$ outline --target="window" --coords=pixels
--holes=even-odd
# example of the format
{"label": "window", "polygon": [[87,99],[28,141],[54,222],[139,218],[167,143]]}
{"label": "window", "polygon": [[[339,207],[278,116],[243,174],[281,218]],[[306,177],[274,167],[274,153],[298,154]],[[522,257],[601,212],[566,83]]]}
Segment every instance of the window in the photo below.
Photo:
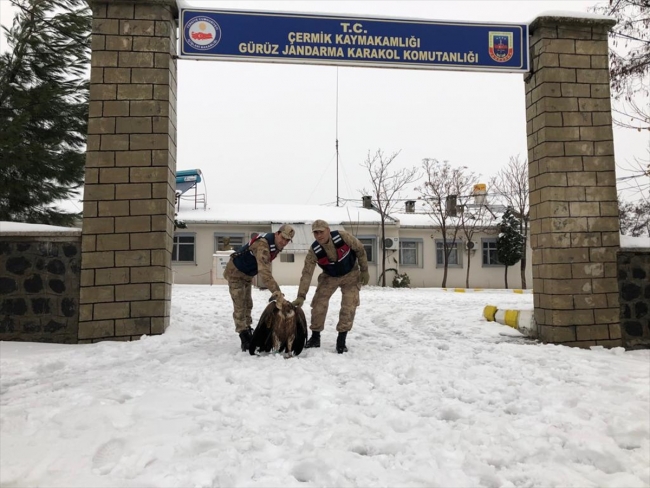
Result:
{"label": "window", "polygon": [[499,266],[500,264],[498,260],[497,253],[497,238],[487,238],[482,240],[482,262],[483,266]]}
{"label": "window", "polygon": [[372,237],[359,237],[360,242],[362,243],[366,252],[368,263],[375,263],[375,255],[374,251],[376,242],[376,238]]}
{"label": "window", "polygon": [[400,265],[409,266],[415,266],[422,267],[421,248],[422,250],[422,239],[401,239],[399,243],[399,259]]}
{"label": "window", "polygon": [[290,253],[281,253],[280,256],[280,262],[292,263],[295,262],[295,255]]}
{"label": "window", "polygon": [[188,262],[195,263],[195,234],[184,234],[175,234],[173,239],[172,262]]}
{"label": "window", "polygon": [[215,233],[215,245],[214,247],[215,251],[222,251],[235,250],[244,244],[244,234],[229,234]]}
{"label": "window", "polygon": [[[458,251],[459,246],[463,243],[456,240],[453,244],[448,241],[446,245],[451,246],[451,248],[448,260],[448,267],[462,267],[462,255]],[[436,267],[444,267],[444,244],[442,240],[435,240],[436,248]]]}

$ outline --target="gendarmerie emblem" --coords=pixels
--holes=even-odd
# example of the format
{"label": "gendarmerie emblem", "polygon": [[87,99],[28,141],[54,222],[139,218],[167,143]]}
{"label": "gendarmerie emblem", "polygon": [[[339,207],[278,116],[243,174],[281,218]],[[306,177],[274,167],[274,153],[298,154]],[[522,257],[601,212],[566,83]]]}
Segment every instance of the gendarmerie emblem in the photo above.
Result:
{"label": "gendarmerie emblem", "polygon": [[512,57],[514,53],[513,40],[513,33],[509,32],[491,32],[489,34],[489,53],[491,58],[495,61],[501,63],[509,61]]}

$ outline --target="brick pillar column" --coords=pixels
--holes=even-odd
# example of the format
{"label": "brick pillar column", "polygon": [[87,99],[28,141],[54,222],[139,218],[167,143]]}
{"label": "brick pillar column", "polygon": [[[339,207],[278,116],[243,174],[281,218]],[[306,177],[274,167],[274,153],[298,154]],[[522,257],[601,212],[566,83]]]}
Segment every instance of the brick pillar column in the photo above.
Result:
{"label": "brick pillar column", "polygon": [[608,31],[616,22],[611,20],[556,17],[539,17],[531,25],[531,58],[532,74],[526,77],[526,100],[531,219],[531,243],[533,250],[533,280],[535,315],[540,339],[547,342],[586,347],[598,344],[608,347],[621,346],[617,277],[617,252],[619,248],[619,228],[608,63]]}
{"label": "brick pillar column", "polygon": [[143,334],[162,334],[168,325],[171,294],[171,256],[173,233],[176,151],[176,51],[177,8],[175,0],[90,0],[93,13],[90,102],[83,215],[79,342],[89,342],[112,338],[124,340],[136,339]]}

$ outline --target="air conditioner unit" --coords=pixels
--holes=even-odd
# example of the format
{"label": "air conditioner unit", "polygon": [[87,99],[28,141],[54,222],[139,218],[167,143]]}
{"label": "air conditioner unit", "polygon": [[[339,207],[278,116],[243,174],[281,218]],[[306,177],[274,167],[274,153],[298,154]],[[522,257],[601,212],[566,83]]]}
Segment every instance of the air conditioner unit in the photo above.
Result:
{"label": "air conditioner unit", "polygon": [[386,238],[384,241],[384,249],[387,250],[398,250],[399,248],[399,238]]}
{"label": "air conditioner unit", "polygon": [[465,247],[467,250],[471,250],[475,248],[475,243],[471,241],[467,241],[469,242],[466,242]]}

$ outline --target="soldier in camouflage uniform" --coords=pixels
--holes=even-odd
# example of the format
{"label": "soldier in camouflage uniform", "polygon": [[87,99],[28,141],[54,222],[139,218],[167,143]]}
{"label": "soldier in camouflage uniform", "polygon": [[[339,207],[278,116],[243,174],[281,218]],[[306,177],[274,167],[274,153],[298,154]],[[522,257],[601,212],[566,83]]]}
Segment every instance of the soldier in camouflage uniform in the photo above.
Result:
{"label": "soldier in camouflage uniform", "polygon": [[279,302],[284,300],[279,286],[273,277],[271,271],[271,263],[275,258],[294,237],[295,231],[290,225],[284,224],[274,233],[259,234],[232,254],[224,272],[224,277],[227,281],[234,308],[233,316],[236,330],[240,337],[242,351],[248,351],[252,335],[252,320],[251,313],[253,305],[251,291],[253,277],[259,274],[265,284],[272,293],[272,297]]}
{"label": "soldier in camouflage uniform", "polygon": [[357,238],[345,231],[331,231],[328,223],[322,220],[316,220],[312,225],[312,230],[316,239],[308,252],[303,269],[298,291],[298,297],[292,303],[296,306],[303,306],[316,264],[324,271],[319,275],[316,291],[312,302],[311,325],[312,335],[305,347],[320,347],[320,333],[323,329],[330,299],[337,288],[341,288],[342,300],[337,328],[338,333],[336,349],[339,354],[347,352],[346,338],[353,325],[356,309],[359,304],[359,292],[361,285],[367,285],[369,280],[367,257],[363,245]]}

